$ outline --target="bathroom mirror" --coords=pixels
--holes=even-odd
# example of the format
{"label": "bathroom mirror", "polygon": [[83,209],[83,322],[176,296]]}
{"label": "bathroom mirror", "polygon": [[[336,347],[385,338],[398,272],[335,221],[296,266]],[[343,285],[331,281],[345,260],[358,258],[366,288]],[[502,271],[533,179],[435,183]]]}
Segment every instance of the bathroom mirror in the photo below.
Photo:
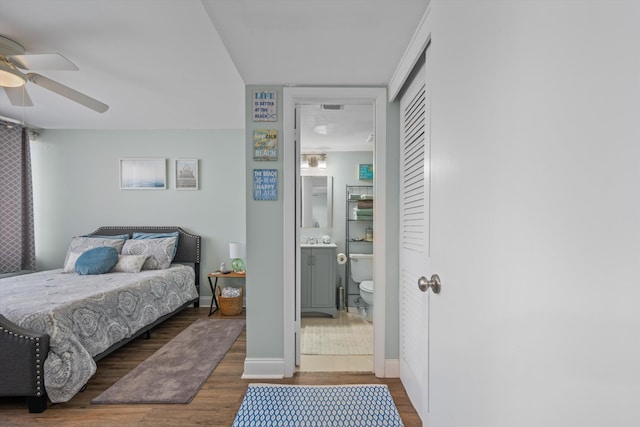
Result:
{"label": "bathroom mirror", "polygon": [[302,227],[311,228],[324,228],[332,226],[333,212],[333,176],[301,176],[301,183]]}

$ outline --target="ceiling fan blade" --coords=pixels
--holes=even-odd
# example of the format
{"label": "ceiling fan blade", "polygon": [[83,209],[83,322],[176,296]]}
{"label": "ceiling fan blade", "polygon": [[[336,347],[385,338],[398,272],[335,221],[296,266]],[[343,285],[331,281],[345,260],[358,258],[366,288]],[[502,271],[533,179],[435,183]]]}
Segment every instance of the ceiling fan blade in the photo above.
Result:
{"label": "ceiling fan blade", "polygon": [[7,95],[11,104],[15,106],[28,107],[33,106],[33,103],[28,94],[25,85],[18,87],[6,87],[4,88]]}
{"label": "ceiling fan blade", "polygon": [[67,98],[97,112],[102,113],[108,110],[109,106],[97,100],[75,90],[55,81],[41,75],[34,73],[27,73],[26,76],[30,82]]}
{"label": "ceiling fan blade", "polygon": [[11,55],[10,57],[13,63],[19,68],[27,70],[31,69],[42,70],[71,70],[73,71],[78,70],[77,66],[63,56],[57,53],[42,53],[40,54],[27,54]]}

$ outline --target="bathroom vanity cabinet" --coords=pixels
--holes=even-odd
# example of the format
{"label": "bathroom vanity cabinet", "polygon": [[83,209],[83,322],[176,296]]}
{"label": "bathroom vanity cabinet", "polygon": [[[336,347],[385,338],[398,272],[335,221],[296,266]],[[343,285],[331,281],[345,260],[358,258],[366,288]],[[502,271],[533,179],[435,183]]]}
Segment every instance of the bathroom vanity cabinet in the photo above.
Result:
{"label": "bathroom vanity cabinet", "polygon": [[301,247],[301,313],[323,313],[335,317],[337,313],[336,302],[336,245],[310,245]]}

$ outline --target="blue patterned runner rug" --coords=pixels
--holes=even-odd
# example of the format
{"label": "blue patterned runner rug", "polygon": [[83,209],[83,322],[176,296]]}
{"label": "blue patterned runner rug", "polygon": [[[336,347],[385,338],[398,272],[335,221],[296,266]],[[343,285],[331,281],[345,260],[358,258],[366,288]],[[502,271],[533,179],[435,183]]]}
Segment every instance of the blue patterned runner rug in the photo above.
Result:
{"label": "blue patterned runner rug", "polygon": [[231,427],[341,427],[404,427],[387,385],[351,385],[329,386],[310,386],[267,384],[250,384],[234,421]]}

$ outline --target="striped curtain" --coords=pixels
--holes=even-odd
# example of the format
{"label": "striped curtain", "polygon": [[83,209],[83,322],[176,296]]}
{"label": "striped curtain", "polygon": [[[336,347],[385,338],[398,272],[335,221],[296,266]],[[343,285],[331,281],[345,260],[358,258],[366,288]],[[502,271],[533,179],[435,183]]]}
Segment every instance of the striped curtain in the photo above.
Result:
{"label": "striped curtain", "polygon": [[0,122],[0,273],[6,273],[24,270],[35,270],[34,220],[29,139],[27,129],[17,125]]}

